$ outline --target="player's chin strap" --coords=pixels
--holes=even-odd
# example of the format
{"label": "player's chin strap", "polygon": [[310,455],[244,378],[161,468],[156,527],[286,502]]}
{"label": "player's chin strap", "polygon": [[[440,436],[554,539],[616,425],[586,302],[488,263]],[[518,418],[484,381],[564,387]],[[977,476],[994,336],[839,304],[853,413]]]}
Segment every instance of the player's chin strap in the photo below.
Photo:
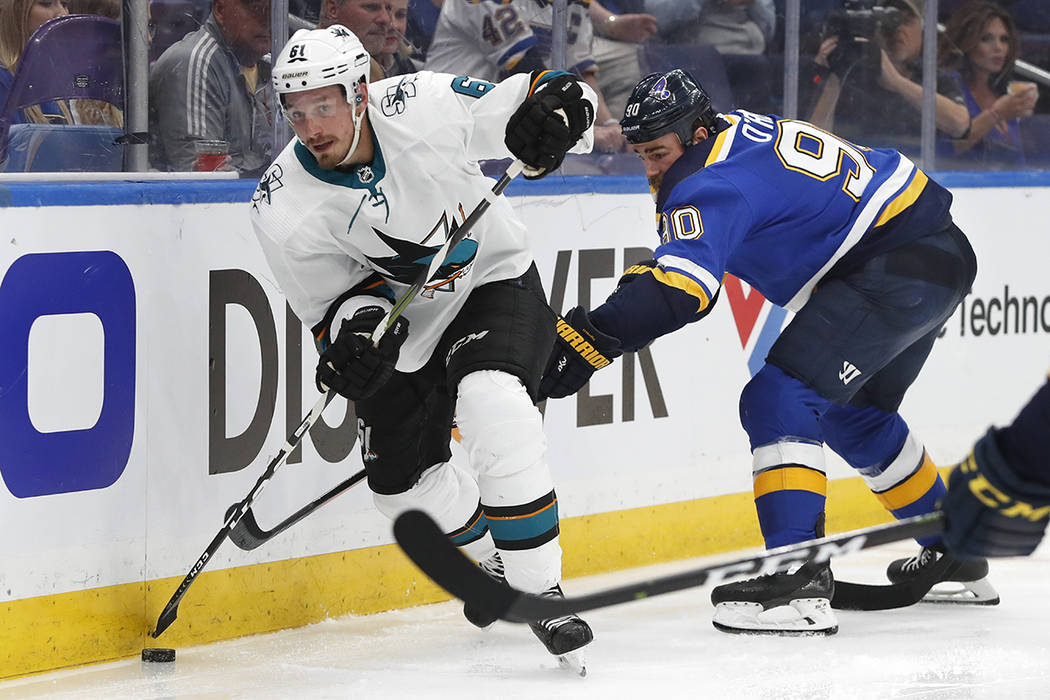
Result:
{"label": "player's chin strap", "polygon": [[345,158],[336,167],[346,166],[354,154],[360,138],[364,115],[367,110],[367,102],[365,108],[358,114],[357,108],[363,100],[359,87],[355,89],[355,103],[352,114],[352,118],[354,125],[354,138]]}

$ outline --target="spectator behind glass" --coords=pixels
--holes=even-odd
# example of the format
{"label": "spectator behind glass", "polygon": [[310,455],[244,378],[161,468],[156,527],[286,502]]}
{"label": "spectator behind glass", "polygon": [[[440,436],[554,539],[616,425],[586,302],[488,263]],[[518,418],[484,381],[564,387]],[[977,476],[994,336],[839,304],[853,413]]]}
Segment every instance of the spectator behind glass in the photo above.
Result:
{"label": "spectator behind glass", "polygon": [[[0,0],[0,109],[4,104],[12,87],[13,79],[23,50],[31,35],[46,21],[69,14],[65,0]],[[26,108],[14,114],[12,123],[50,123],[69,124],[74,120],[65,102],[47,102]]]}
{"label": "spectator behind glass", "polygon": [[[822,70],[820,91],[808,121],[843,137],[873,146],[889,146],[913,156],[919,152],[921,129],[922,88],[921,84],[922,20],[919,0],[883,0],[877,4],[877,22],[859,21],[856,15],[829,14],[826,35],[814,63]],[[939,71],[937,76],[936,127],[946,136],[958,139],[969,129],[969,117],[957,79],[947,71]]]}
{"label": "spectator behind glass", "polygon": [[231,167],[247,177],[259,176],[272,159],[272,115],[270,111],[272,90],[269,65],[259,59],[270,51],[270,0],[214,0],[211,13],[202,26],[168,48],[151,68],[149,86],[150,159],[156,169],[172,171],[193,171],[196,162],[198,145],[207,141],[226,141]]}
{"label": "spectator behind glass", "polygon": [[733,95],[734,103],[763,114],[771,108],[773,68],[765,54],[767,45],[773,38],[776,26],[776,9],[773,0],[645,0],[644,8],[658,19],[660,30],[660,41],[679,50],[683,47],[704,46],[713,48],[721,56]]}
{"label": "spectator behind glass", "polygon": [[[551,61],[553,11],[550,3],[533,0],[507,0],[475,2],[464,0],[445,0],[425,62],[425,70],[458,75],[468,75],[495,83],[507,75],[549,68]],[[590,0],[569,0],[566,44],[567,70],[576,73],[595,90],[598,100],[594,130],[594,148],[603,152],[618,152],[624,150],[626,143],[617,120],[609,110],[597,80],[598,66],[592,54],[593,25],[589,12]]]}
{"label": "spectator behind glass", "polygon": [[[123,127],[123,112],[116,106],[103,101],[83,99],[70,100],[70,107],[76,123],[87,125],[101,125],[119,127]],[[121,17],[121,0],[68,0],[68,9],[70,14],[92,14],[119,21]]]}
{"label": "spectator behind glass", "polygon": [[980,0],[975,0],[965,4],[952,15],[941,38],[940,65],[956,71],[971,119],[970,133],[948,144],[947,155],[963,167],[980,164],[987,167],[1020,167],[1024,165],[1019,119],[1032,115],[1038,95],[1035,83],[1015,83],[1011,93],[1009,80],[1019,49],[1017,30],[1010,14],[1000,6]]}
{"label": "spectator behind glass", "polygon": [[410,0],[408,10],[407,37],[415,51],[413,58],[421,64],[424,60],[432,38],[444,0]]}
{"label": "spectator behind glass", "polygon": [[394,40],[394,49],[389,52],[384,52],[372,56],[380,65],[385,77],[389,77],[417,72],[418,68],[411,58],[413,49],[406,36],[408,21],[408,6],[409,0],[387,0],[387,4],[391,17],[388,33]]}
{"label": "spectator behind glass", "polygon": [[340,24],[346,27],[357,36],[372,58],[370,81],[380,80],[386,77],[382,66],[376,57],[382,55],[390,56],[395,53],[400,42],[392,31],[393,21],[393,9],[390,0],[324,0],[322,7],[322,17],[319,28]]}
{"label": "spectator behind glass", "polygon": [[622,115],[631,92],[642,77],[638,54],[639,47],[656,34],[659,28],[656,18],[649,14],[630,11],[641,8],[641,0],[635,0],[633,8],[630,3],[607,0],[604,5],[596,0],[591,0],[589,11],[595,34],[592,47],[593,55],[598,64],[597,80],[611,115]]}

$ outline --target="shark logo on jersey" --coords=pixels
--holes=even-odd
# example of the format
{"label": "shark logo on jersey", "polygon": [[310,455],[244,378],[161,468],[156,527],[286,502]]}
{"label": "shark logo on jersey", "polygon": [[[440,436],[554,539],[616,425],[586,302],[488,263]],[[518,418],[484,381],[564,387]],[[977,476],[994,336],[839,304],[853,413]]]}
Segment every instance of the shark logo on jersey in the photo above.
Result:
{"label": "shark logo on jersey", "polygon": [[380,104],[382,112],[386,116],[392,116],[404,112],[406,108],[406,99],[416,97],[415,74],[402,79],[397,85],[389,88],[381,100]]}
{"label": "shark logo on jersey", "polygon": [[273,192],[283,187],[282,179],[283,171],[281,165],[275,164],[271,169],[267,171],[261,179],[252,197],[252,205],[257,211],[259,202],[263,201],[270,205]]}
{"label": "shark logo on jersey", "polygon": [[[415,243],[395,238],[373,227],[375,233],[396,255],[385,257],[366,256],[371,264],[389,277],[404,284],[412,284],[423,269],[431,263],[435,254],[440,250],[442,245],[458,228],[458,222],[453,221],[449,227],[447,213],[443,213],[441,218],[425,240],[429,240],[435,233],[442,232],[441,244],[430,246]],[[420,294],[423,298],[433,298],[435,291],[455,291],[455,280],[465,274],[474,260],[478,247],[477,242],[468,238],[461,241],[448,254],[445,260]]]}

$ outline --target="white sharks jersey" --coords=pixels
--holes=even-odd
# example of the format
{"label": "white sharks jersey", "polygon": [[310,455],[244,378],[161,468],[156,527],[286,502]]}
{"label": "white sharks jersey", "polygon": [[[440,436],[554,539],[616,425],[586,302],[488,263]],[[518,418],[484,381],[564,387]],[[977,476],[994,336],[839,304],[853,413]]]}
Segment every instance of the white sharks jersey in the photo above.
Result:
{"label": "white sharks jersey", "polygon": [[[252,199],[251,220],[278,285],[299,318],[310,329],[319,324],[336,300],[377,271],[398,297],[410,286],[454,230],[493,187],[493,181],[482,174],[477,160],[512,157],[504,143],[505,122],[530,91],[530,74],[515,75],[497,84],[462,76],[422,72],[375,82],[369,86],[368,119],[375,149],[373,162],[346,171],[321,169],[309,151],[294,138],[265,173]],[[505,198],[500,197],[449,255],[448,261],[402,315],[410,320],[409,335],[400,353],[397,370],[414,372],[428,360],[443,332],[462,307],[472,289],[486,283],[521,276],[533,263],[524,227]],[[589,153],[594,135],[590,129],[573,148],[574,153]],[[338,317],[350,316],[355,299],[340,303]],[[586,97],[594,103],[594,93],[581,83]],[[548,71],[536,79],[538,85],[554,73]]]}
{"label": "white sharks jersey", "polygon": [[[536,46],[546,66],[550,66],[553,12],[550,2],[543,0],[445,0],[426,57],[426,70],[469,74],[489,80],[508,74],[529,50]],[[595,70],[597,66],[592,54],[593,27],[587,8],[589,1],[572,0],[568,7],[567,52],[567,70],[580,74]]]}

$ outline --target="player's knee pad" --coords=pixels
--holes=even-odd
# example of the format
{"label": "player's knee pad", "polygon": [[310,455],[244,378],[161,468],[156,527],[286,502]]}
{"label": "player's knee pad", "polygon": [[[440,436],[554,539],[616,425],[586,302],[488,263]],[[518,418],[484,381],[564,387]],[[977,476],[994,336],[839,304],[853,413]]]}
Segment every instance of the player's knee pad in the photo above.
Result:
{"label": "player's knee pad", "polygon": [[[512,477],[539,464],[545,465],[546,441],[542,428],[542,417],[521,382],[514,376],[502,371],[483,370],[469,373],[459,382],[456,418],[461,434],[463,447],[467,450],[471,463],[482,479]],[[551,487],[538,485],[533,498]]]}
{"label": "player's knee pad", "polygon": [[373,500],[378,510],[392,520],[407,510],[418,509],[430,515],[444,532],[455,532],[469,525],[479,511],[479,492],[477,484],[471,476],[450,462],[444,462],[427,469],[409,490],[396,494],[373,494]]}
{"label": "player's knee pad", "polygon": [[760,446],[775,443],[788,436],[812,442],[823,442],[818,418],[831,404],[800,381],[788,375],[778,368],[768,364],[763,366],[747,384],[741,392],[739,409],[741,425],[748,434],[753,451]]}

